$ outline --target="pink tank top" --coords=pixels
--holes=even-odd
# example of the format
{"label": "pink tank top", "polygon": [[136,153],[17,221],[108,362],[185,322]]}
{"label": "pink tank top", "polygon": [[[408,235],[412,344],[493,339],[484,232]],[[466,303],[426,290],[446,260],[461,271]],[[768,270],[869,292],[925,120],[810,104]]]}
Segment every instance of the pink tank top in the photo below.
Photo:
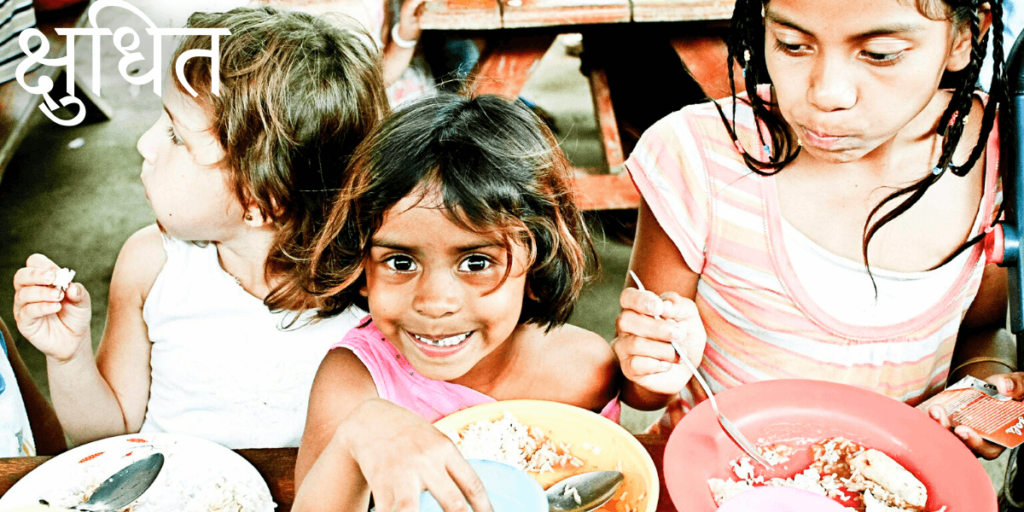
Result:
{"label": "pink tank top", "polygon": [[[456,412],[473,406],[496,401],[494,398],[464,386],[443,381],[429,379],[418,373],[377,328],[367,316],[360,324],[365,326],[353,328],[345,335],[344,339],[330,348],[348,348],[360,359],[372,376],[379,397],[410,409],[431,422]],[[619,401],[616,397],[602,409],[600,414],[618,423],[621,409]]]}

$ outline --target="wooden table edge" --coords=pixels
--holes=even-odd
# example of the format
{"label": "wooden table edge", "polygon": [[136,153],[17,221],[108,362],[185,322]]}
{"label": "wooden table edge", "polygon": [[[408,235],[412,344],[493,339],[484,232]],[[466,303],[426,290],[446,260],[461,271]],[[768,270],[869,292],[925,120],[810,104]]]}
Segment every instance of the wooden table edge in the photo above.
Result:
{"label": "wooden table edge", "polygon": [[[278,506],[276,512],[289,512],[294,498],[294,466],[298,448],[273,448],[269,449],[239,449],[234,451],[253,465],[266,481],[273,497]],[[0,497],[4,494],[16,483],[27,474],[53,457],[47,456],[35,456],[37,457],[0,458]],[[661,474],[663,456],[667,437],[659,435],[641,434],[635,436],[649,453],[659,473],[661,491],[658,512],[675,512],[670,503]]]}

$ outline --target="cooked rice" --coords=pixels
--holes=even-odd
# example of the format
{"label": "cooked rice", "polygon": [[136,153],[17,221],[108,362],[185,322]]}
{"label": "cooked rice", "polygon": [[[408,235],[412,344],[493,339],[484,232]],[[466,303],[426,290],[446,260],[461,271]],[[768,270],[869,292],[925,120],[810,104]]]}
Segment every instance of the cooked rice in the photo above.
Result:
{"label": "cooked rice", "polygon": [[[864,506],[863,512],[921,512],[922,509],[909,505],[877,483],[866,478],[848,464],[851,458],[865,451],[862,447],[842,437],[836,437],[812,446],[813,461],[810,467],[788,479],[774,478],[766,481],[764,477],[757,475],[751,459],[745,456],[730,462],[732,469],[738,480],[709,479],[708,484],[716,503],[720,506],[729,499],[756,486],[774,486],[793,487],[831,498],[846,501],[850,498],[843,490],[859,494]],[[773,465],[787,461],[794,450],[781,444],[758,449]],[[851,511],[858,512],[855,508],[846,507]],[[943,508],[935,512],[945,512]]]}
{"label": "cooked rice", "polygon": [[484,420],[471,424],[458,433],[445,432],[452,440],[465,458],[486,459],[504,463],[529,472],[540,473],[552,471],[556,468],[579,467],[584,464],[581,460],[572,455],[569,444],[561,443],[557,446],[538,428],[525,426],[510,413],[506,411],[501,419],[492,422]]}
{"label": "cooked rice", "polygon": [[[481,421],[468,425],[458,432],[443,431],[455,444],[466,459],[485,459],[504,463],[529,472],[539,473],[567,468],[577,468],[584,465],[583,461],[571,454],[572,445],[565,443],[555,443],[546,436],[542,430],[536,427],[528,427],[520,422],[510,412],[505,411],[500,419],[493,421]],[[615,512],[639,512],[639,508],[626,502],[627,491],[622,494],[615,502]],[[566,497],[571,496],[577,504],[582,504],[582,499],[576,487],[567,486],[562,493]],[[590,443],[582,442],[581,447],[595,454],[601,454],[601,448]],[[635,501],[636,505],[643,503],[647,493],[642,493]],[[617,461],[617,470],[622,472],[622,461]],[[608,503],[598,510],[611,510]]]}
{"label": "cooked rice", "polygon": [[757,447],[758,451],[766,460],[770,466],[775,466],[789,461],[789,457],[796,451],[793,448],[782,444],[772,444],[774,445],[762,446]]}
{"label": "cooked rice", "polygon": [[68,268],[62,268],[55,271],[55,277],[52,285],[62,291],[66,291],[76,275],[75,271]]}

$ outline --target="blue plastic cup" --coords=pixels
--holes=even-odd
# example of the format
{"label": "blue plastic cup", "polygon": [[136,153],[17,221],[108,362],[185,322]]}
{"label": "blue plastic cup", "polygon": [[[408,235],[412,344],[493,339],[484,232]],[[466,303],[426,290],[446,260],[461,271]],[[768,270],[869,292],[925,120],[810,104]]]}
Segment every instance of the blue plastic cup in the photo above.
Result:
{"label": "blue plastic cup", "polygon": [[[470,459],[468,461],[481,480],[491,504],[495,512],[548,512],[549,508],[544,490],[536,481],[525,472],[506,464],[487,460]],[[423,491],[420,500],[420,512],[443,512],[442,507],[428,491]]]}

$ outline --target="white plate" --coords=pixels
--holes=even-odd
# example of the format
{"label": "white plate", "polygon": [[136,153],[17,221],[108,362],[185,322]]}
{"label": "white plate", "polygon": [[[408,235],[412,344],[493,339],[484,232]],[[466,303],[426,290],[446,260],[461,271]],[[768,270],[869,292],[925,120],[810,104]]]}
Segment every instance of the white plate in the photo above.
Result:
{"label": "white plate", "polygon": [[105,439],[74,448],[46,462],[25,476],[0,498],[0,512],[45,500],[56,506],[69,506],[79,504],[104,480],[125,466],[157,450],[165,455],[165,463],[156,480],[134,505],[133,512],[166,512],[219,511],[272,512],[275,506],[266,483],[250,463],[230,449],[204,439],[174,434],[132,434]]}

